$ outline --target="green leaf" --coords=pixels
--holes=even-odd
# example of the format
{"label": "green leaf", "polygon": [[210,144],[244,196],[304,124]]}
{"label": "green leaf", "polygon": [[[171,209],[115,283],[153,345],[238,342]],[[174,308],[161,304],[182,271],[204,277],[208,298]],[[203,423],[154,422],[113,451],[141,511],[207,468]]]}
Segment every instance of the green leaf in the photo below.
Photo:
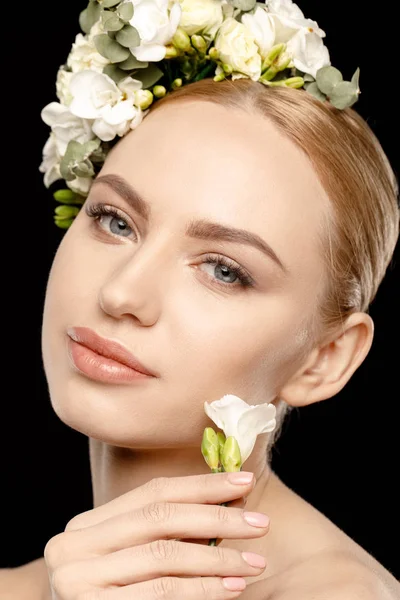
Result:
{"label": "green leaf", "polygon": [[144,62],[138,61],[131,53],[130,56],[124,61],[118,64],[118,68],[125,70],[131,70],[143,68],[147,68],[149,63],[148,62]]}
{"label": "green leaf", "polygon": [[118,85],[119,81],[127,76],[126,72],[120,68],[120,65],[124,63],[118,63],[118,65],[114,64],[110,64],[105,66],[103,69],[103,74],[107,75],[108,76]]}
{"label": "green leaf", "polygon": [[317,71],[316,76],[316,82],[320,91],[329,96],[330,96],[333,90],[336,85],[343,81],[343,76],[339,70],[331,66],[327,66],[322,68]]}
{"label": "green leaf", "polygon": [[136,72],[131,76],[135,79],[142,81],[143,89],[147,89],[153,86],[164,74],[158,67],[151,63],[146,69],[142,69]]}
{"label": "green leaf", "polygon": [[106,58],[112,63],[117,63],[121,62],[125,60],[129,57],[129,51],[127,48],[123,48],[117,41],[113,40],[106,34],[101,34],[94,36],[94,43],[99,53]]}
{"label": "green leaf", "polygon": [[133,6],[131,2],[128,2],[117,7],[116,11],[118,15],[123,21],[128,22],[130,21],[133,16],[134,12],[134,10]]}
{"label": "green leaf", "polygon": [[102,23],[105,31],[119,31],[124,25],[123,21],[120,20],[118,16],[115,12],[107,11],[103,11],[101,14]]}
{"label": "green leaf", "polygon": [[358,90],[359,88],[359,80],[360,70],[358,67],[354,74],[351,80],[351,82]]}
{"label": "green leaf", "polygon": [[256,0],[229,0],[229,3],[233,5],[234,7],[239,9],[244,12],[247,12],[252,10],[256,5]]}
{"label": "green leaf", "polygon": [[[303,75],[303,80],[306,82],[313,82],[316,80],[309,74],[307,73]],[[299,71],[296,76],[302,76]]]}
{"label": "green leaf", "polygon": [[113,7],[118,4],[122,0],[100,0],[101,4],[104,8],[108,8]]}
{"label": "green leaf", "polygon": [[89,34],[92,26],[99,20],[100,16],[101,8],[99,4],[95,1],[91,0],[88,5],[87,8],[82,11],[79,16],[79,24],[81,28],[84,33]]}
{"label": "green leaf", "polygon": [[136,28],[135,28],[130,25],[126,25],[116,34],[116,40],[123,46],[127,48],[135,47],[140,45],[140,36]]}
{"label": "green leaf", "polygon": [[344,109],[353,105],[358,99],[358,88],[351,82],[343,81],[336,86],[329,97],[330,102],[334,106],[339,109]]}
{"label": "green leaf", "polygon": [[305,87],[306,91],[311,94],[318,99],[322,101],[326,101],[326,96],[320,90],[316,82],[312,82],[310,83],[306,83],[304,87]]}

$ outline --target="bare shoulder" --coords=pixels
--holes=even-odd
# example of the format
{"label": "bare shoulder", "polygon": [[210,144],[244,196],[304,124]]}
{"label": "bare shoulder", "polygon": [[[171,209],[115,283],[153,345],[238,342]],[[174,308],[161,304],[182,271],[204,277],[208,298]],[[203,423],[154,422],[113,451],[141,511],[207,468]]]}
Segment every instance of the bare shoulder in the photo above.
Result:
{"label": "bare shoulder", "polygon": [[46,565],[43,557],[15,568],[0,570],[0,598],[3,600],[49,600],[50,596],[50,591]]}
{"label": "bare shoulder", "polygon": [[[400,600],[400,584],[388,571],[370,568],[356,556],[342,550],[330,550],[317,556],[313,556],[294,565],[287,570],[248,587],[248,598],[252,600],[256,598],[262,600]],[[242,599],[247,600],[247,596]]]}

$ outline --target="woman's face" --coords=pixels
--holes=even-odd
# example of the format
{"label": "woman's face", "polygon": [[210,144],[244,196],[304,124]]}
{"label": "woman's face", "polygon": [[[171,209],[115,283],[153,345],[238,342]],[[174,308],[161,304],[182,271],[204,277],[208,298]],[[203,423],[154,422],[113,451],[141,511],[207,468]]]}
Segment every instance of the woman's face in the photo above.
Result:
{"label": "woman's face", "polygon": [[[272,401],[286,381],[299,368],[309,341],[309,327],[315,316],[316,298],[323,286],[325,274],[320,248],[320,237],[329,209],[329,201],[308,159],[266,119],[202,101],[192,101],[163,107],[145,117],[140,126],[123,138],[111,152],[80,213],[61,241],[50,273],[44,310],[42,346],[44,365],[53,407],[61,420],[80,432],[116,445],[138,448],[197,445],[205,426],[210,424],[203,408],[204,401],[212,402],[225,394],[236,394],[251,404]],[[76,368],[69,355],[67,329],[86,326],[103,336],[120,342],[158,376],[123,384],[101,382],[89,378]],[[95,219],[85,211],[102,203],[118,210],[120,217],[105,216]],[[148,219],[140,214],[124,192],[131,186],[147,205]],[[256,236],[262,240],[267,250],[242,241],[239,237]],[[239,266],[246,275],[243,281],[231,268]],[[217,265],[218,255],[232,266]]]}

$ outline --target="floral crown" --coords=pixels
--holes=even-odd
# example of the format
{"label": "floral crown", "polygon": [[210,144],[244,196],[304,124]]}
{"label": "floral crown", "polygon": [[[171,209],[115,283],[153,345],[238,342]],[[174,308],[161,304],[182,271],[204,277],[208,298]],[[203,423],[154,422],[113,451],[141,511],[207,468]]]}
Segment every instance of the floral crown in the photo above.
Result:
{"label": "floral crown", "polygon": [[305,18],[299,7],[291,0],[177,0],[89,0],[87,7],[80,13],[79,22],[82,31],[76,37],[66,63],[59,68],[56,83],[56,92],[59,102],[51,102],[41,112],[42,119],[52,130],[43,150],[43,160],[40,166],[46,188],[59,179],[65,179],[67,188],[57,190],[53,195],[58,203],[54,218],[57,227],[68,229],[89,192],[93,179],[99,171],[109,151],[118,139],[139,125],[152,103],[186,84],[210,77],[217,82],[226,79],[250,78],[267,86],[283,86],[305,90],[322,101],[329,102],[338,109],[349,107],[357,101],[359,94],[359,68],[350,81],[344,81],[341,72],[330,65],[329,52],[323,42],[325,34],[315,21]]}

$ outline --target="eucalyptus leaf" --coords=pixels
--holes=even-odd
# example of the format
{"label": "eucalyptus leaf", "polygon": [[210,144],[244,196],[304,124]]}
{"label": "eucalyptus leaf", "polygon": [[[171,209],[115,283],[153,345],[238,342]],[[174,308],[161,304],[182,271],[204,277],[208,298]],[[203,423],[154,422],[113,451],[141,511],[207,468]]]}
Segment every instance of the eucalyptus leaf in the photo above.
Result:
{"label": "eucalyptus leaf", "polygon": [[113,7],[118,4],[122,0],[101,0],[101,5],[105,8],[109,8]]}
{"label": "eucalyptus leaf", "polygon": [[122,22],[115,12],[107,11],[103,11],[101,14],[102,23],[105,31],[119,31],[124,25],[123,20]]}
{"label": "eucalyptus leaf", "polygon": [[333,91],[329,97],[330,102],[334,106],[339,109],[343,109],[352,106],[358,99],[358,88],[351,82],[344,81],[335,86]]}
{"label": "eucalyptus leaf", "polygon": [[316,82],[320,91],[329,96],[330,96],[332,92],[336,85],[343,81],[343,77],[340,71],[334,67],[330,66],[321,68],[317,71],[316,76]]}
{"label": "eucalyptus leaf", "polygon": [[306,91],[311,94],[318,99],[322,101],[326,101],[326,96],[321,91],[318,86],[316,82],[312,82],[310,83],[306,83],[304,87],[305,87]]}
{"label": "eucalyptus leaf", "polygon": [[134,14],[134,8],[132,3],[130,2],[126,2],[128,3],[121,4],[116,10],[117,13],[120,18],[121,19],[125,22],[129,22],[132,18]]}
{"label": "eucalyptus leaf", "polygon": [[233,6],[241,11],[246,12],[251,11],[256,5],[256,0],[228,0],[230,4],[234,5]]}
{"label": "eucalyptus leaf", "polygon": [[357,89],[359,89],[359,82],[360,70],[358,67],[354,74],[351,80],[351,83],[354,84]]}
{"label": "eucalyptus leaf", "polygon": [[140,71],[136,71],[132,76],[136,79],[143,82],[143,89],[149,89],[164,75],[163,71],[153,64],[151,64],[145,69],[141,69]]}
{"label": "eucalyptus leaf", "polygon": [[92,26],[98,21],[100,17],[101,7],[96,1],[90,0],[90,1],[86,9],[81,12],[79,18],[79,24],[81,28],[84,33],[89,34]]}
{"label": "eucalyptus leaf", "polygon": [[123,27],[116,35],[116,39],[118,43],[127,48],[131,48],[134,47],[139,46],[141,41],[140,36],[136,28],[128,24]]}
{"label": "eucalyptus leaf", "polygon": [[308,74],[308,73],[301,75],[301,72],[299,72],[295,74],[297,75],[295,76],[302,76],[304,81],[307,82],[314,82],[315,80],[312,75]]}
{"label": "eucalyptus leaf", "polygon": [[130,53],[128,49],[121,46],[117,41],[113,40],[106,34],[99,34],[94,37],[94,43],[99,53],[106,58],[112,63],[118,63],[123,61],[128,58]]}
{"label": "eucalyptus leaf", "polygon": [[81,162],[76,165],[72,168],[73,173],[79,177],[92,177],[94,174],[94,169],[92,164],[89,159],[86,160]]}
{"label": "eucalyptus leaf", "polygon": [[136,69],[147,68],[149,63],[147,62],[142,62],[138,60],[131,54],[130,55],[125,61],[124,61],[118,64],[118,68],[125,70],[132,70]]}
{"label": "eucalyptus leaf", "polygon": [[108,76],[117,84],[118,84],[120,80],[121,80],[127,76],[127,73],[119,66],[124,63],[118,63],[118,65],[114,64],[110,64],[105,66],[103,69],[103,74],[107,75]]}

